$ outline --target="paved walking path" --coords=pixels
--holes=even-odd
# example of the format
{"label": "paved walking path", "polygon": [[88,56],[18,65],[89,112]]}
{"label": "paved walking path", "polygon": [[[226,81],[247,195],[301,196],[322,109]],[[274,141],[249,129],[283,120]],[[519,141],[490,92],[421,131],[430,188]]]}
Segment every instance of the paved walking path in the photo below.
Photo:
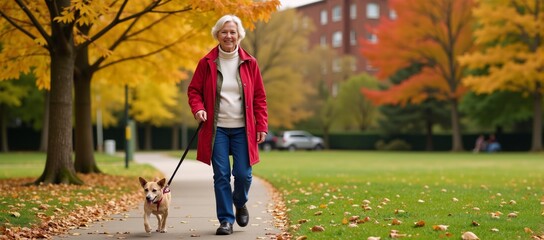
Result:
{"label": "paved walking path", "polygon": [[[217,239],[225,240],[230,239],[236,240],[251,239],[275,239],[275,235],[281,231],[274,227],[272,215],[268,211],[269,205],[273,204],[270,193],[262,180],[254,177],[249,196],[249,201],[247,205],[250,215],[249,225],[243,228],[234,223],[234,234],[227,236],[216,236],[215,232],[219,224],[216,218],[215,209],[215,199],[213,189],[212,169],[208,165],[195,161],[185,160],[178,171],[171,184],[172,202],[167,220],[167,226],[168,233],[155,233],[147,234],[144,229],[143,222],[143,203],[136,208],[126,213],[111,216],[111,221],[97,222],[88,228],[73,230],[66,234],[53,239],[133,239],[147,238],[152,239],[196,239],[200,240]],[[167,178],[171,176],[179,161],[179,158],[175,158],[159,153],[135,153],[135,161],[139,163],[147,163],[162,171]],[[156,229],[157,223],[156,219],[152,214],[150,221],[152,229]]]}

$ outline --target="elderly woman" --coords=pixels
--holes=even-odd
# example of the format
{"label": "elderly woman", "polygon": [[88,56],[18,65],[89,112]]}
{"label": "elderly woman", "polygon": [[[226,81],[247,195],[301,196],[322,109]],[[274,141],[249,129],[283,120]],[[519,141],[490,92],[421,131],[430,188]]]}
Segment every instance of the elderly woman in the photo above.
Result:
{"label": "elderly woman", "polygon": [[[188,99],[191,110],[196,120],[203,124],[198,136],[197,160],[212,165],[216,203],[216,211],[220,226],[217,230],[216,235],[232,235],[234,220],[241,227],[247,226],[249,219],[249,213],[245,204],[248,200],[248,194],[252,180],[252,166],[259,162],[258,149],[258,144],[264,142],[267,132],[267,112],[266,97],[262,77],[256,59],[241,48],[239,44],[245,36],[245,31],[239,18],[233,15],[225,15],[217,21],[211,32],[219,44],[200,60],[188,88]],[[234,189],[230,188],[231,171],[234,178]],[[233,155],[232,172],[229,156]],[[233,204],[236,209],[234,214]]]}

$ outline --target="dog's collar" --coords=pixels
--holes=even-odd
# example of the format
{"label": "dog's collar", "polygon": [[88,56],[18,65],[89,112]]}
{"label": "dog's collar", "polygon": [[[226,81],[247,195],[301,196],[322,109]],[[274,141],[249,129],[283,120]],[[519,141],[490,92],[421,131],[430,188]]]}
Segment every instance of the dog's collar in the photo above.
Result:
{"label": "dog's collar", "polygon": [[157,206],[157,211],[159,211],[160,203],[161,203],[163,199],[162,196],[160,200],[156,202]]}
{"label": "dog's collar", "polygon": [[[156,202],[152,202],[149,204],[157,204],[157,211],[159,211],[160,203],[162,202],[163,198],[162,196],[161,199],[160,199]],[[163,190],[163,194],[170,193],[170,189],[167,187],[166,186]]]}

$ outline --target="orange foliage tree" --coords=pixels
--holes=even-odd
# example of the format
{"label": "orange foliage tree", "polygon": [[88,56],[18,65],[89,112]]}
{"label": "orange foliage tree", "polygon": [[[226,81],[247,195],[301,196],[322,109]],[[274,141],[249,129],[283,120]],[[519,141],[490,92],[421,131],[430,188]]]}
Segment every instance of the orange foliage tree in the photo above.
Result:
{"label": "orange foliage tree", "polygon": [[363,94],[377,105],[391,104],[392,105],[419,104],[426,100],[431,98],[448,102],[451,106],[452,134],[452,151],[463,151],[463,145],[461,135],[458,102],[465,90],[461,83],[463,68],[456,59],[460,55],[470,50],[473,46],[471,29],[473,21],[472,12],[474,4],[472,0],[439,0],[435,1],[421,0],[390,0],[391,8],[397,12],[397,19],[382,19],[379,25],[370,30],[378,36],[378,42],[363,41],[361,51],[374,67],[379,68],[378,78],[385,80],[400,70],[406,69],[414,64],[422,65],[421,71],[412,75],[407,79],[396,85],[391,85],[385,90],[362,89]]}

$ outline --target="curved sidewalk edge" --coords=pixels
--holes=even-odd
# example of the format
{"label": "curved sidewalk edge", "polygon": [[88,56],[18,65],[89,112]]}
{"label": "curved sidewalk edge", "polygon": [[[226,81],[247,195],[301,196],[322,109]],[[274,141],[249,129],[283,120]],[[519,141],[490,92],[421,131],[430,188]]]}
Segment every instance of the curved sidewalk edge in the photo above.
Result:
{"label": "curved sidewalk edge", "polygon": [[[271,213],[274,203],[266,182],[254,176],[249,196],[249,201],[247,205],[250,215],[250,224],[243,228],[234,223],[234,234],[227,236],[216,236],[215,232],[219,224],[216,217],[215,208],[215,200],[213,188],[213,176],[211,167],[198,161],[185,160],[180,167],[170,186],[172,199],[168,217],[166,221],[168,233],[153,232],[149,234],[145,232],[143,224],[143,197],[140,205],[128,212],[111,216],[109,221],[96,222],[92,226],[73,230],[67,234],[55,237],[54,239],[127,239],[147,238],[156,239],[187,239],[191,238],[200,240],[215,239],[227,240],[252,239],[276,239],[276,235],[282,231],[274,226],[274,218]],[[180,160],[161,153],[135,153],[135,162],[149,164],[163,172],[166,178],[170,177]],[[150,219],[151,226],[154,230],[158,224],[156,219],[153,215]],[[139,181],[136,177],[134,181]]]}

